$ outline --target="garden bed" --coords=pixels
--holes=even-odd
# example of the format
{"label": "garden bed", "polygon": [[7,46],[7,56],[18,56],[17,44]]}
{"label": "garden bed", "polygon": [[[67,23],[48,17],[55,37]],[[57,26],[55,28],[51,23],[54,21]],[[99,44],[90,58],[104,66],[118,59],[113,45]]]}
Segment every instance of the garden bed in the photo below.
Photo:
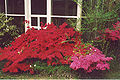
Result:
{"label": "garden bed", "polygon": [[[111,67],[111,70],[109,71],[94,71],[91,73],[87,73],[82,70],[73,71],[69,72],[71,71],[65,71],[61,73],[60,71],[59,73],[59,70],[53,74],[47,74],[47,72],[45,71],[43,71],[37,74],[32,75],[26,72],[27,73],[16,73],[18,74],[3,73],[4,72],[0,71],[0,79],[119,79],[120,77],[120,64],[119,66],[118,62],[114,61],[114,63]],[[115,65],[117,66],[114,66]]]}

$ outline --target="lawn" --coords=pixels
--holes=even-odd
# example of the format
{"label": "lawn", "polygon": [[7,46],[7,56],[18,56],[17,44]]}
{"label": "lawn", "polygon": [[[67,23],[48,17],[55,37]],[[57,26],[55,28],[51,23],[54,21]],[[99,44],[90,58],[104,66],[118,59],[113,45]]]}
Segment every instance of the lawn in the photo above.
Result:
{"label": "lawn", "polygon": [[60,71],[59,68],[56,72],[55,70],[54,73],[50,74],[46,73],[48,72],[44,70],[35,74],[31,75],[31,74],[27,72],[21,73],[17,73],[15,74],[11,73],[7,72],[9,73],[2,73],[4,72],[0,71],[0,79],[120,79],[120,65],[118,61],[116,62],[117,61],[113,61],[111,62],[112,66],[111,64],[111,69],[109,70],[104,71],[100,71],[94,70],[94,71],[90,73],[86,73],[84,70],[80,69],[76,71],[73,70],[67,71],[68,70],[64,71]]}

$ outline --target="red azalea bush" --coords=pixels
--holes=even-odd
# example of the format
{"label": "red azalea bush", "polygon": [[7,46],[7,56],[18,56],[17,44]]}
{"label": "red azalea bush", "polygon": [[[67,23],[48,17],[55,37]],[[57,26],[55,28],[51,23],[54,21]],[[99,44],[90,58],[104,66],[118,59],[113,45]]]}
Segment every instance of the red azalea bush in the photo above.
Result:
{"label": "red azalea bush", "polygon": [[[13,72],[26,71],[30,71],[31,75],[32,74],[34,73],[34,69],[30,67],[36,59],[41,60],[46,60],[48,64],[48,65],[65,64],[70,64],[70,67],[76,70],[76,69],[83,68],[88,71],[95,69],[105,70],[105,68],[109,69],[109,64],[105,62],[108,61],[112,59],[111,57],[109,58],[105,58],[105,55],[102,54],[102,52],[95,48],[91,46],[87,47],[81,41],[79,37],[81,34],[76,31],[72,28],[66,28],[67,23],[65,23],[58,27],[53,24],[49,24],[41,27],[41,30],[35,30],[34,28],[30,29],[28,29],[28,31],[20,36],[21,37],[16,38],[15,41],[12,42],[10,46],[3,48],[5,49],[0,49],[0,61],[2,61],[6,59],[9,62],[5,63],[3,70],[5,72]],[[47,29],[42,29],[45,27],[47,27]],[[76,51],[74,54],[73,50]],[[71,64],[71,60],[73,61]],[[77,45],[79,46],[74,46]],[[76,53],[77,51],[77,55]],[[67,56],[67,60],[66,58]]]}
{"label": "red azalea bush", "polygon": [[100,30],[100,32],[101,36],[96,38],[99,39],[103,39],[108,40],[109,39],[113,41],[120,39],[120,22],[118,20],[116,24],[115,22],[115,26],[113,23],[113,29],[108,29],[110,28],[104,29],[106,30],[101,32]]}
{"label": "red azalea bush", "polygon": [[116,24],[115,22],[115,26],[113,23],[113,26],[114,30],[111,30],[108,28],[105,30],[106,36],[108,39],[112,39],[113,41],[116,40],[120,39],[120,23],[119,20]]}
{"label": "red azalea bush", "polygon": [[75,55],[71,57],[72,62],[73,61],[70,65],[70,69],[71,68],[75,70],[80,69],[78,68],[82,68],[88,72],[93,72],[91,71],[95,69],[98,70],[106,70],[106,67],[108,70],[110,65],[105,61],[109,61],[113,59],[112,57],[106,57],[106,59],[104,54],[102,54],[102,52],[100,50],[90,45],[87,45],[87,47],[84,45],[81,46],[85,46],[81,48],[81,47],[80,43],[75,49]]}
{"label": "red azalea bush", "polygon": [[[9,61],[4,65],[3,71],[5,72],[9,71],[10,72],[27,71],[31,71],[29,72],[33,73],[33,71],[30,67],[30,64],[32,64],[34,60],[31,60],[35,58],[42,60],[47,60],[48,65],[61,64],[69,64],[69,61],[65,59],[66,55],[68,57],[72,55],[73,55],[73,49],[75,42],[74,36],[78,36],[81,35],[72,28],[66,28],[67,23],[64,23],[64,24],[58,27],[53,24],[49,24],[44,26],[43,25],[41,30],[35,30],[34,28],[30,29],[25,33],[23,34],[12,42],[10,46],[3,48],[5,49],[0,49],[0,53],[1,53],[0,57],[0,61],[5,60],[5,59]],[[44,29],[42,28],[46,26],[47,26],[47,29]],[[73,41],[74,39],[74,43]]]}

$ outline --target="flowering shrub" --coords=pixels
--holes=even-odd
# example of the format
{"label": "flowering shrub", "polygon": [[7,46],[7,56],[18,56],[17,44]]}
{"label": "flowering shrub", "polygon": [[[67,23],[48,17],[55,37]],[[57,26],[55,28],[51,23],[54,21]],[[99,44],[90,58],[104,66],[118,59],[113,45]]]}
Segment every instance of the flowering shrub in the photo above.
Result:
{"label": "flowering shrub", "polygon": [[100,31],[100,34],[103,34],[99,37],[96,38],[99,39],[105,39],[106,40],[111,39],[113,41],[120,39],[120,23],[119,20],[116,24],[115,22],[115,26],[113,23],[113,29],[112,30],[108,28],[106,29],[104,29],[106,30],[101,33]]}
{"label": "flowering shrub", "polygon": [[[57,28],[54,24],[50,24],[44,26],[43,25],[41,30],[35,30],[34,28],[30,29],[25,33],[23,34],[12,42],[10,46],[3,48],[5,49],[0,49],[0,53],[1,53],[0,57],[0,61],[7,59],[8,61],[4,66],[3,71],[5,72],[9,71],[10,72],[29,71],[33,74],[33,70],[30,65],[33,63],[34,59],[46,60],[48,64],[48,65],[63,64],[69,64],[69,61],[65,58],[66,56],[68,57],[74,54],[73,51],[74,44],[73,40],[75,40],[74,37],[74,36],[78,37],[76,36],[81,35],[77,32],[73,30],[75,29],[71,28],[66,28],[67,23],[64,23],[64,24],[58,27]],[[42,29],[46,26],[47,26],[47,29]]]}
{"label": "flowering shrub", "polygon": [[[32,66],[35,61],[36,63],[36,60],[46,60],[48,65],[65,64],[70,64],[70,67],[76,70],[76,69],[83,68],[89,72],[95,69],[105,70],[105,68],[109,69],[109,64],[105,62],[110,60],[113,58],[109,57],[105,58],[105,54],[104,56],[101,51],[96,48],[92,47],[94,46],[84,44],[82,43],[80,38],[79,37],[81,34],[73,29],[74,28],[66,28],[67,23],[65,23],[58,27],[53,24],[44,25],[44,26],[42,24],[41,30],[35,30],[34,28],[30,29],[28,25],[28,29],[29,28],[27,32],[23,34],[19,37],[15,39],[16,40],[12,42],[10,46],[6,47],[3,49],[0,48],[0,61],[5,60],[5,58],[8,62],[4,65],[3,72],[16,72],[14,73],[21,71],[30,71],[31,74],[35,73],[34,72],[33,66]],[[45,30],[44,27],[48,27]],[[71,64],[71,60],[73,61]],[[24,21],[27,22],[28,24],[28,21]],[[34,68],[36,66],[35,64]],[[73,51],[74,49],[74,53]]]}
{"label": "flowering shrub", "polygon": [[108,39],[110,39],[114,41],[115,40],[116,40],[120,39],[120,24],[119,20],[116,24],[115,22],[116,25],[113,24],[113,26],[114,30],[110,30],[108,27],[105,31],[107,40]]}
{"label": "flowering shrub", "polygon": [[[105,61],[109,61],[112,60],[112,57],[106,57],[106,59],[104,54],[102,54],[102,52],[100,50],[90,45],[86,45],[88,46],[81,44],[83,45],[78,44],[76,47],[74,52],[76,53],[71,57],[72,62],[73,61],[70,65],[71,68],[75,70],[80,69],[78,68],[82,68],[88,72],[93,72],[91,71],[95,69],[100,70],[106,70],[106,67],[108,70],[110,65]],[[82,46],[84,47],[81,47]]]}

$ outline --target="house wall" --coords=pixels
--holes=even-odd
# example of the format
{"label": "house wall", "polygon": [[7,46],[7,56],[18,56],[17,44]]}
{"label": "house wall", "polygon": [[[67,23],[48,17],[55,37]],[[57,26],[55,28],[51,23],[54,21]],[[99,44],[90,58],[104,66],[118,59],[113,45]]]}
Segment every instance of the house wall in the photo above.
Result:
{"label": "house wall", "polygon": [[[41,26],[40,22],[46,23],[50,23],[53,22],[57,25],[61,25],[62,23],[67,21],[67,19],[72,19],[70,18],[74,19],[81,18],[81,10],[82,10],[80,6],[76,4],[73,0],[0,0],[0,13],[6,13],[4,14],[8,17],[12,17],[16,20],[13,21],[13,24],[17,25],[18,27],[22,27],[20,26],[24,24],[22,24],[24,20],[29,20],[30,22],[29,26],[33,27],[37,29],[38,29],[42,28],[39,26]],[[27,31],[27,27],[26,27],[27,25],[24,26],[24,31]],[[80,3],[83,0],[79,0]],[[80,23],[79,24],[80,26]]]}

